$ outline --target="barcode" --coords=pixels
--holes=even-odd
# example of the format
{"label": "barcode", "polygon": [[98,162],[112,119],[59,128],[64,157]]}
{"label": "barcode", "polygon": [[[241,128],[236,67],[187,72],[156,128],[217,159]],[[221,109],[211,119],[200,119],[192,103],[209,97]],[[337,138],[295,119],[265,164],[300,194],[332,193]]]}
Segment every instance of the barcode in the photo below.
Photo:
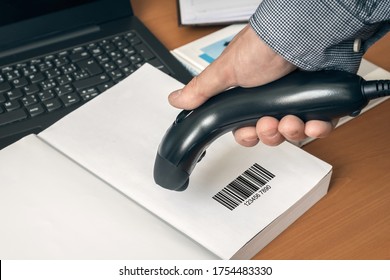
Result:
{"label": "barcode", "polygon": [[247,199],[253,194],[275,177],[276,176],[261,166],[259,164],[255,163],[248,169],[233,181],[230,183],[215,195],[212,198],[226,207],[232,211]]}

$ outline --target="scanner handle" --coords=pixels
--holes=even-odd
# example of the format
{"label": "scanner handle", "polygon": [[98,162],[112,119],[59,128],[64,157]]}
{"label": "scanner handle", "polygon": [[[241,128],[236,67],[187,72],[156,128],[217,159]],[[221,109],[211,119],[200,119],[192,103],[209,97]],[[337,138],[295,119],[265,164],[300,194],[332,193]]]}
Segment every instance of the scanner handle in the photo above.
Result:
{"label": "scanner handle", "polygon": [[327,121],[347,115],[355,116],[359,114],[361,109],[367,105],[368,101],[362,90],[363,79],[357,75],[341,71],[332,70],[315,72],[296,71],[278,80],[263,86],[251,88],[234,88],[213,97],[199,107],[193,110],[181,112],[166,133],[159,147],[156,160],[154,175],[156,183],[165,188],[177,190],[182,190],[187,187],[189,176],[198,161],[204,154],[205,149],[216,139],[227,132],[240,127],[254,125],[261,116],[272,116],[279,119],[287,115],[296,115],[304,121],[313,120],[322,120]]}

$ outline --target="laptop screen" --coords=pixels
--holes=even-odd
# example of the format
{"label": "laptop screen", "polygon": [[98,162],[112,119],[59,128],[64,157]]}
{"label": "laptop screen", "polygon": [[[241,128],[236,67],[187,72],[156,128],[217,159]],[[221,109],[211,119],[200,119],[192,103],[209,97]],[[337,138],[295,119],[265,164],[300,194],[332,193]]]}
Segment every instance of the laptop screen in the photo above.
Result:
{"label": "laptop screen", "polygon": [[35,1],[28,0],[2,0],[0,3],[0,9],[1,13],[0,20],[0,26],[1,26],[32,18],[43,15],[84,4],[96,1],[98,0],[95,0],[34,0]]}
{"label": "laptop screen", "polygon": [[21,43],[35,42],[37,38],[41,38],[53,34],[58,34],[83,27],[97,25],[132,15],[131,5],[129,0],[0,0],[0,51],[16,47]]}

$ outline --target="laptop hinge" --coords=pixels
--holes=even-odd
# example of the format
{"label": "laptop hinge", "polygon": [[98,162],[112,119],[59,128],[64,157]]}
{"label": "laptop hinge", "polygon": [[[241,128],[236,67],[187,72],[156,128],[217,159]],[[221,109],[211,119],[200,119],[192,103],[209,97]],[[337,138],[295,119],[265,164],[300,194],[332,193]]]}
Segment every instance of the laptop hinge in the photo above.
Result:
{"label": "laptop hinge", "polygon": [[42,39],[38,39],[34,42],[33,42],[16,47],[5,50],[0,52],[0,58],[8,57],[9,56],[28,51],[42,47],[72,39],[90,34],[95,33],[100,31],[100,26],[95,25],[73,31],[65,33],[63,33],[60,35],[53,35],[49,37]]}

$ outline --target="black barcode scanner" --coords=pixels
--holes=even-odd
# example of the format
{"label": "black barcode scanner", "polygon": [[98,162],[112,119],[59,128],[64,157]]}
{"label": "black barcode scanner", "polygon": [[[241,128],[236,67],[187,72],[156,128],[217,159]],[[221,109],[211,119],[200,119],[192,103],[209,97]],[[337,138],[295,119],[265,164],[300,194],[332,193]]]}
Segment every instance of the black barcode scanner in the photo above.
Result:
{"label": "black barcode scanner", "polygon": [[304,121],[313,120],[322,120],[327,121],[347,115],[357,116],[370,100],[390,94],[390,81],[365,81],[358,75],[336,70],[314,72],[296,71],[278,80],[263,86],[252,88],[245,88],[237,87],[215,96],[199,107],[190,111],[185,110],[180,113],[163,138],[159,146],[154,167],[154,180],[159,185],[170,190],[183,191],[188,187],[189,177],[196,164],[204,156],[206,148],[217,138],[227,132],[240,127],[254,125],[261,116],[272,116],[280,119],[286,115],[296,115]]}

